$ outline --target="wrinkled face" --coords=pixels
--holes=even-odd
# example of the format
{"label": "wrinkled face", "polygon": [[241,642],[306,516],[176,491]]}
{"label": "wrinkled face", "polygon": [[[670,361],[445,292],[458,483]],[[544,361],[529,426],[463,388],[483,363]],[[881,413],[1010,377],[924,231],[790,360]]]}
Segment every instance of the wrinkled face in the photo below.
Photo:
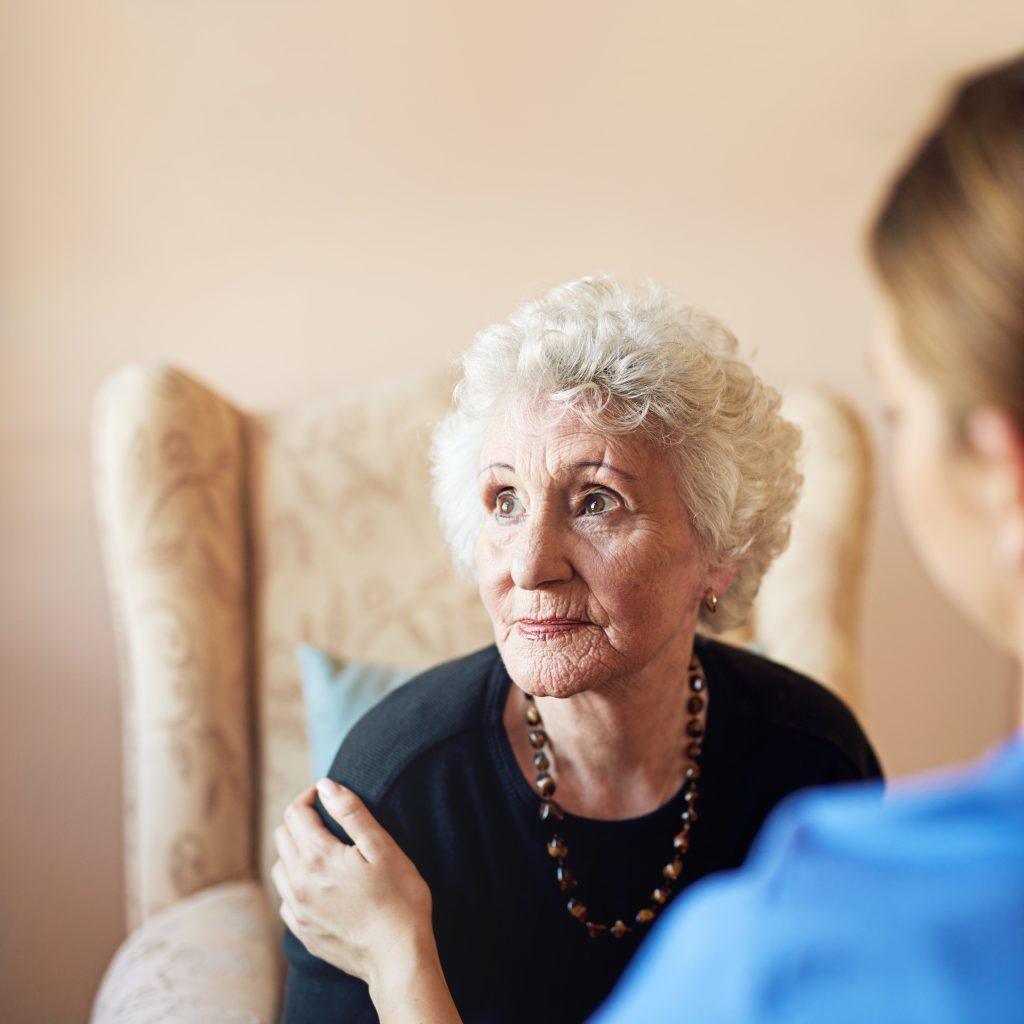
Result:
{"label": "wrinkled face", "polygon": [[986,498],[987,486],[982,467],[972,451],[954,437],[946,411],[937,392],[908,361],[894,327],[887,323],[877,332],[871,352],[871,365],[880,387],[890,423],[891,474],[901,515],[912,543],[934,583],[960,611],[991,634],[1000,634],[1001,592],[993,539],[995,528]]}
{"label": "wrinkled face", "polygon": [[501,416],[493,423],[483,446],[477,483],[486,518],[476,548],[481,597],[491,617],[498,647],[513,681],[534,695],[567,696],[601,687],[636,685],[649,673],[686,671],[700,601],[705,590],[703,557],[677,493],[667,457],[639,434],[605,438],[571,415],[552,425],[537,415],[528,428],[517,427]]}

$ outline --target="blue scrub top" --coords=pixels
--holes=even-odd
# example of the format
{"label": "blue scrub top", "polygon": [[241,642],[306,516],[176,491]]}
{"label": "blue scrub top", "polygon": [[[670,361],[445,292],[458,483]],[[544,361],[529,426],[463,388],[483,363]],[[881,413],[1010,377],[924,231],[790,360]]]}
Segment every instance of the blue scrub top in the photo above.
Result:
{"label": "blue scrub top", "polygon": [[658,1024],[662,1022],[753,1024],[1024,1024],[1024,733],[967,770],[931,775],[891,787],[883,802],[879,786],[866,785],[800,794],[781,805],[768,821],[743,868],[699,883],[665,913],[592,1024]]}

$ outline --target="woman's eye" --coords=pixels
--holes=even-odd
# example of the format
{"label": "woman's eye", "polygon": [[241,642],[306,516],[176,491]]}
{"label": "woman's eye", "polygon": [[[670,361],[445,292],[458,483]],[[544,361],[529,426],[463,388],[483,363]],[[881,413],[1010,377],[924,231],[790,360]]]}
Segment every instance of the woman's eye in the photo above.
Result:
{"label": "woman's eye", "polygon": [[618,507],[619,503],[615,497],[606,492],[592,492],[585,497],[583,505],[583,510],[584,514],[590,516],[599,515]]}
{"label": "woman's eye", "polygon": [[508,518],[513,516],[518,513],[520,505],[518,499],[512,491],[502,491],[497,496],[495,502],[495,513],[500,518]]}

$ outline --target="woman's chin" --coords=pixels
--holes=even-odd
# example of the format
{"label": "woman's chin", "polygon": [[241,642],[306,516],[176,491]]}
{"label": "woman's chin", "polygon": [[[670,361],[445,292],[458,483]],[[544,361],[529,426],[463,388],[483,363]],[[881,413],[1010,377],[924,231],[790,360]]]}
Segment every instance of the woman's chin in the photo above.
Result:
{"label": "woman's chin", "polygon": [[591,690],[607,681],[609,677],[608,666],[600,656],[600,639],[595,634],[595,627],[558,631],[541,640],[536,633],[525,636],[515,628],[497,645],[511,679],[526,693],[536,697],[568,697]]}

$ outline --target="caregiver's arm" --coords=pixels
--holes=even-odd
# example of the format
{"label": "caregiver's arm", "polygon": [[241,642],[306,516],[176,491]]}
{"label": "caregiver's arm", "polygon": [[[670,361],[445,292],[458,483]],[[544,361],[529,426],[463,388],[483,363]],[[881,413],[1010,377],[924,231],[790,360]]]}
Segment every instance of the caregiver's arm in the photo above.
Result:
{"label": "caregiver's arm", "polygon": [[[282,900],[280,914],[286,925],[311,954],[366,982],[382,1024],[462,1024],[443,975],[432,928],[430,891],[422,877],[391,836],[377,822],[356,794],[327,779],[299,795],[286,811],[283,825],[274,832],[279,858],[271,874]],[[318,791],[322,805],[353,841],[353,847],[342,843],[326,829],[314,805]]]}

